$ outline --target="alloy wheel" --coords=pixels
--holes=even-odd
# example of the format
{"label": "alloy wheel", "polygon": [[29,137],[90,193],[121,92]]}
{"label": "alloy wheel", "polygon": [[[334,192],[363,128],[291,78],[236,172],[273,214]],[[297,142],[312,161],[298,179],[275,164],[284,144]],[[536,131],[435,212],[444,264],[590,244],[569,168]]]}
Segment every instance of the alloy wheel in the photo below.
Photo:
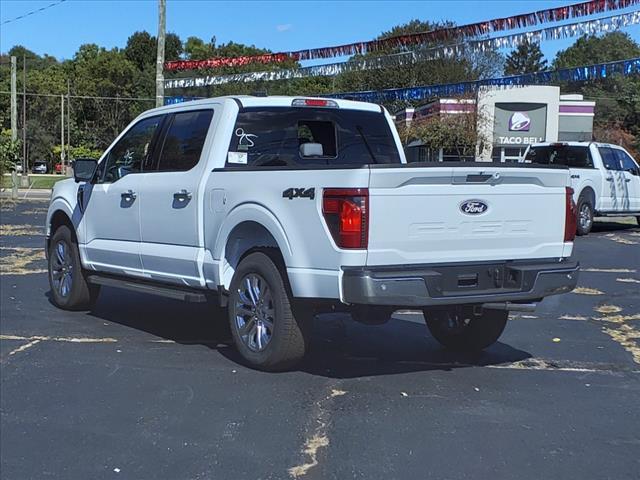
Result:
{"label": "alloy wheel", "polygon": [[235,298],[235,326],[242,341],[249,349],[255,352],[263,351],[272,339],[274,328],[275,309],[271,290],[265,279],[256,273],[249,273],[243,277],[237,288]]}
{"label": "alloy wheel", "polygon": [[58,294],[64,298],[68,297],[71,292],[73,280],[73,265],[70,248],[66,241],[61,240],[56,243],[52,258],[52,266],[51,270],[52,282]]}

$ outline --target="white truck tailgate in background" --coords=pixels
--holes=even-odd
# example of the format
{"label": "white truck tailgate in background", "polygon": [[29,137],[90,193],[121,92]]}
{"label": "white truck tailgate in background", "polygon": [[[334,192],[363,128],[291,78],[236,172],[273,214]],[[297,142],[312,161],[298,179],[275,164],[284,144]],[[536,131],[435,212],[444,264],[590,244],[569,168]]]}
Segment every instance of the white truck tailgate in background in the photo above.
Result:
{"label": "white truck tailgate in background", "polygon": [[[370,197],[370,215],[367,265],[397,265],[562,257],[564,248],[565,190],[569,177],[567,169],[510,168],[489,165],[485,166],[371,168],[369,193]],[[461,209],[463,202],[479,200],[489,206],[484,213],[473,215],[463,213]]]}

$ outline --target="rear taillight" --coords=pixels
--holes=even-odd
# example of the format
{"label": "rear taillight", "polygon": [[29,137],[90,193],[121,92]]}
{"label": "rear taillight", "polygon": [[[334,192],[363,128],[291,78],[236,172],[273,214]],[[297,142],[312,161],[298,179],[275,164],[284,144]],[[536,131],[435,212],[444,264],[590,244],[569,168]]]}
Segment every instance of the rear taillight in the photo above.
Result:
{"label": "rear taillight", "polygon": [[369,194],[366,188],[351,188],[347,189],[324,189],[323,194],[323,201],[322,210],[325,221],[337,246],[346,249],[366,249],[368,245]]}
{"label": "rear taillight", "polygon": [[570,187],[566,187],[565,212],[565,223],[564,242],[571,242],[575,239],[577,226],[577,208],[575,203],[573,199],[574,190]]}

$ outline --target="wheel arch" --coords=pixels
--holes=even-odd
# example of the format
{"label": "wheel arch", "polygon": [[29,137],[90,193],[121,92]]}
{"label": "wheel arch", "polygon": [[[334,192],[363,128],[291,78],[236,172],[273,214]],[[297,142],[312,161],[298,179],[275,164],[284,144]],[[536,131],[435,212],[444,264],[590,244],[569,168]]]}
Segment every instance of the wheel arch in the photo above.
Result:
{"label": "wheel arch", "polygon": [[596,208],[596,194],[594,188],[590,185],[585,185],[580,191],[578,197],[578,202],[581,197],[586,196],[589,200],[590,198],[594,211]]}
{"label": "wheel arch", "polygon": [[218,262],[218,277],[220,285],[228,290],[235,270],[240,261],[249,254],[256,251],[265,251],[283,271],[283,275],[286,276],[286,267],[290,265],[293,253],[288,239],[282,226],[275,216],[264,207],[256,205],[245,205],[232,211],[224,223],[216,240],[214,252],[214,257]]}

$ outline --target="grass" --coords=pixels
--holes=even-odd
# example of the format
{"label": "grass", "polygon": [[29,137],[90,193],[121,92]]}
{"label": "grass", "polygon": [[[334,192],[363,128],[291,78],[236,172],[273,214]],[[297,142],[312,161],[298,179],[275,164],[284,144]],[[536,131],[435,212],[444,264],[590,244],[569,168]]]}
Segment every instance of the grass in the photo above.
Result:
{"label": "grass", "polygon": [[[62,175],[48,174],[29,174],[28,176],[30,185],[35,189],[49,189],[53,188],[54,184],[59,181],[68,178]],[[1,188],[12,188],[12,178],[10,174],[5,174],[2,179]],[[20,182],[20,173],[18,176],[18,182]]]}

